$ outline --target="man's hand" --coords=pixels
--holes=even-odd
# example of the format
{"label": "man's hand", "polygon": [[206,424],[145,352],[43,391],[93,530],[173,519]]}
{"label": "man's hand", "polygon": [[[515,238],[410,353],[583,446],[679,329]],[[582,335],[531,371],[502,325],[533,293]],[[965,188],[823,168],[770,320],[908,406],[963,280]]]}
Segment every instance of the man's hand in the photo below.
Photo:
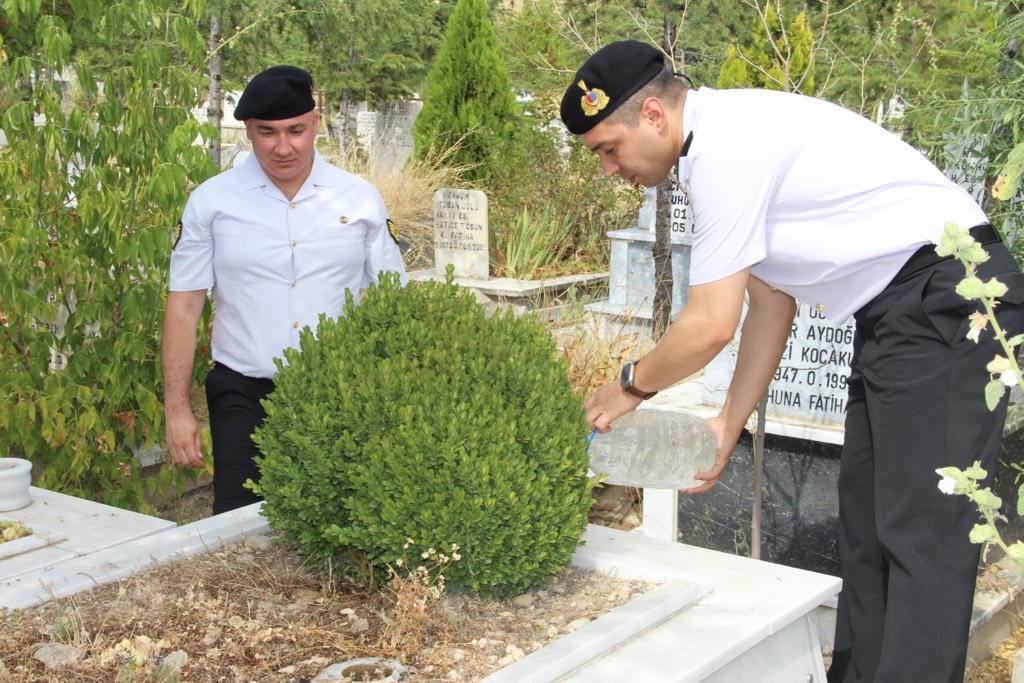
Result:
{"label": "man's hand", "polygon": [[191,411],[177,411],[175,415],[168,415],[166,424],[167,444],[173,464],[196,468],[200,468],[204,466],[202,454],[201,435],[199,425]]}
{"label": "man's hand", "polygon": [[728,464],[742,430],[732,430],[727,427],[724,419],[719,415],[706,421],[716,435],[717,448],[715,463],[710,470],[695,474],[695,479],[705,482],[697,486],[682,490],[683,493],[693,494],[706,492],[716,485],[720,476]]}
{"label": "man's hand", "polygon": [[617,379],[599,388],[585,403],[586,416],[589,424],[601,433],[607,433],[611,428],[612,421],[638,407],[642,401],[638,398],[630,395],[623,391]]}
{"label": "man's hand", "polygon": [[181,292],[170,292],[167,299],[163,330],[162,359],[167,446],[174,464],[192,467],[203,467],[200,429],[192,411],[189,399],[196,342],[196,329],[207,296],[205,289]]}

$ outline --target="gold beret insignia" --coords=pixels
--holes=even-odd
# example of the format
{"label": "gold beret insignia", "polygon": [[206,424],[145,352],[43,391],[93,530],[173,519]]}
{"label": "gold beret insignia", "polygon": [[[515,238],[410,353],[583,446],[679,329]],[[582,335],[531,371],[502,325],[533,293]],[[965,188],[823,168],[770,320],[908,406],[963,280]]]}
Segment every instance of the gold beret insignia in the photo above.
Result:
{"label": "gold beret insignia", "polygon": [[605,92],[598,88],[588,89],[584,81],[580,80],[577,84],[585,93],[581,98],[581,106],[586,116],[593,116],[605,108],[609,102],[609,98]]}

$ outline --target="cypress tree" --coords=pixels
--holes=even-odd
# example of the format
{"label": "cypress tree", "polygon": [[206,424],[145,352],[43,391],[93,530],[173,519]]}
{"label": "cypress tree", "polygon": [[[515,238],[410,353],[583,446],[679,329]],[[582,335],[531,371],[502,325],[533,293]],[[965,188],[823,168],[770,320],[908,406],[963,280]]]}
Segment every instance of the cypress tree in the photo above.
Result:
{"label": "cypress tree", "polygon": [[413,135],[416,156],[421,159],[434,151],[447,150],[457,144],[458,148],[450,158],[450,163],[472,167],[465,175],[470,179],[486,178],[488,162],[495,147],[513,136],[517,115],[517,108],[506,68],[498,48],[496,31],[489,17],[487,0],[459,0],[449,20],[442,45],[429,71],[423,99],[424,105],[414,124]]}

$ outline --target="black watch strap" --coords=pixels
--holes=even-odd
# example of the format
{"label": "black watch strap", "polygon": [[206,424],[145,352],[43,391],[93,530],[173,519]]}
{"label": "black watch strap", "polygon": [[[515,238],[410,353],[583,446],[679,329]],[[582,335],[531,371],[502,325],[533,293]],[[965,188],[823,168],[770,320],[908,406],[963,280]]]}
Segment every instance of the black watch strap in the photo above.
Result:
{"label": "black watch strap", "polygon": [[638,361],[632,361],[624,365],[620,373],[620,385],[624,392],[642,400],[646,400],[656,395],[658,391],[648,392],[642,391],[634,385],[635,369]]}

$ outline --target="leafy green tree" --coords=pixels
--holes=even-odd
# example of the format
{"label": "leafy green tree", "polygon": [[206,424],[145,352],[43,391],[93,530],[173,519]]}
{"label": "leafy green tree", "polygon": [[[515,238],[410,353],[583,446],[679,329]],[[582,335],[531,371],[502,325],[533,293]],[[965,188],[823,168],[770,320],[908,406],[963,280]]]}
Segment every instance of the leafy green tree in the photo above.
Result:
{"label": "leafy green tree", "polygon": [[254,0],[220,0],[225,35],[223,46],[226,80],[230,87],[240,89],[252,74],[276,63],[290,63],[310,70],[314,75],[317,88],[327,91],[331,103],[339,103],[345,94],[353,101],[379,102],[411,95],[421,83],[426,74],[428,57],[436,52],[441,34],[437,17],[451,5],[451,0],[439,3],[429,0],[280,0],[268,3]]}
{"label": "leafy green tree", "polygon": [[498,48],[496,31],[489,17],[486,0],[459,0],[452,14],[440,49],[429,71],[423,99],[425,104],[414,125],[413,134],[416,155],[421,158],[435,151],[458,147],[451,157],[452,163],[471,167],[467,174],[470,179],[486,177],[488,165],[496,148],[513,136],[518,117],[518,109],[503,60]]}
{"label": "leafy green tree", "polygon": [[[4,69],[4,84],[17,101],[0,118],[9,146],[0,153],[0,392],[0,454],[18,453],[35,461],[38,485],[126,507],[145,509],[145,488],[131,447],[149,445],[161,437],[163,425],[158,354],[170,239],[190,187],[215,171],[196,138],[209,132],[189,116],[203,85],[204,36],[196,29],[202,16],[202,4],[169,0],[141,0],[111,4],[97,0],[79,0],[67,17],[42,11],[40,2],[5,3],[5,20],[13,32],[36,39],[18,51]],[[132,47],[125,60],[111,60],[108,67],[93,69],[83,63],[74,64],[81,96],[68,104],[54,76],[73,63],[72,22],[78,31]],[[174,469],[164,466],[158,479],[146,479],[151,489],[174,480]]]}
{"label": "leafy green tree", "polygon": [[729,47],[717,81],[719,88],[756,87],[809,94],[814,93],[814,41],[806,13],[801,11],[786,25],[773,0],[767,0],[763,9],[758,8],[747,45],[743,47],[733,45]]}
{"label": "leafy green tree", "polygon": [[910,111],[911,141],[927,151],[940,167],[946,169],[979,200],[994,224],[1000,229],[1019,262],[1024,262],[1024,193],[1014,181],[1013,168],[1019,168],[1024,142],[1024,75],[1019,54],[1021,38],[1024,34],[1024,10],[1018,2],[1006,1],[989,7],[984,15],[965,14],[961,25],[975,29],[962,31],[949,43],[948,52],[969,56],[964,62],[972,62],[957,88],[937,90]]}

